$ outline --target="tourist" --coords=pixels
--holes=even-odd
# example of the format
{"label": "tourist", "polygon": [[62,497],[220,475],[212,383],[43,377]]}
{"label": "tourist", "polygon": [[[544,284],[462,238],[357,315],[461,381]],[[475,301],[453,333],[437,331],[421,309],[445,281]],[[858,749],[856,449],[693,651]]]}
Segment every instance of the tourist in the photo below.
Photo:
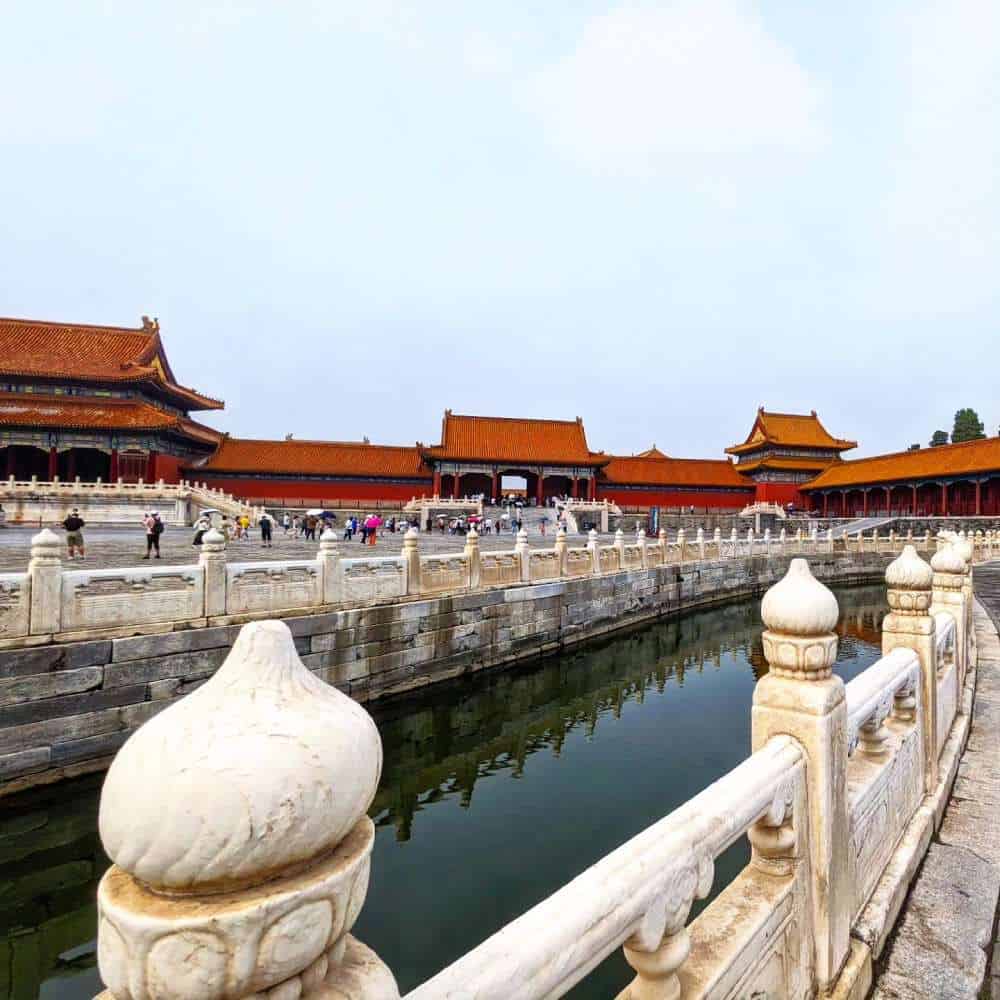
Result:
{"label": "tourist", "polygon": [[298,537],[300,532],[300,523],[301,519],[298,515],[294,515],[292,519],[292,529],[293,537]]}
{"label": "tourist", "polygon": [[[74,507],[71,512],[63,522],[63,526],[67,533],[66,537],[69,559],[79,558],[83,559],[85,555],[84,542],[82,532],[85,522],[79,515],[78,508]],[[79,552],[77,557],[74,553]]]}
{"label": "tourist", "polygon": [[492,533],[493,527],[493,519],[489,516],[485,518],[484,525],[484,533],[488,535]]}
{"label": "tourist", "polygon": [[306,540],[315,540],[316,534],[316,528],[319,520],[313,515],[307,515],[305,519],[305,527],[304,536]]}
{"label": "tourist", "polygon": [[160,536],[165,528],[159,516],[158,512],[149,512],[143,519],[146,535],[146,539],[147,549],[143,559],[149,559],[153,551],[156,553],[155,558],[161,558],[160,549]]}
{"label": "tourist", "polygon": [[282,517],[282,525],[285,537],[287,536],[292,525],[292,520],[287,510]]}
{"label": "tourist", "polygon": [[359,530],[360,536],[359,541],[361,545],[367,544],[368,528],[367,524],[368,518],[366,517],[359,522]]}
{"label": "tourist", "polygon": [[249,535],[250,519],[247,514],[243,514],[238,519],[241,529],[241,536],[244,540],[249,541]]}
{"label": "tourist", "polygon": [[260,520],[261,537],[263,547],[272,547],[272,519],[265,510],[261,515]]}
{"label": "tourist", "polygon": [[353,518],[349,517],[345,519],[343,540],[348,541],[352,538],[353,532]]}
{"label": "tourist", "polygon": [[376,514],[372,514],[366,523],[368,531],[368,545],[373,546],[376,544],[378,528],[383,524],[382,519]]}

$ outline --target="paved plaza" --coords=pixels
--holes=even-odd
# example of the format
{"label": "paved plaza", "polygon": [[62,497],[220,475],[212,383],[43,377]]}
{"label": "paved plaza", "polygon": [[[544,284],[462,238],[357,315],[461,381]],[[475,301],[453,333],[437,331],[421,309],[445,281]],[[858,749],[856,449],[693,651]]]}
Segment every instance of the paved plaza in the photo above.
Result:
{"label": "paved plaza", "polygon": [[[140,565],[145,551],[145,535],[142,528],[97,527],[84,529],[86,557],[73,563],[76,568],[120,568]],[[274,531],[273,547],[265,548],[261,543],[259,529],[251,529],[251,539],[230,542],[226,556],[232,561],[306,559],[316,556],[318,542],[287,534],[279,527]],[[0,573],[26,570],[30,555],[31,538],[40,530],[36,527],[7,527],[0,529]],[[192,544],[194,528],[168,526],[161,538],[161,562],[179,565],[197,562],[200,549]],[[348,558],[395,555],[402,550],[403,533],[379,532],[375,546],[362,545],[357,534],[353,541],[344,541],[342,527],[336,532],[342,556]],[[465,545],[465,536],[435,533],[421,532],[419,545],[423,554],[460,551]],[[554,541],[554,529],[551,519],[543,536],[538,524],[525,517],[529,544],[535,547],[551,546]],[[514,548],[515,536],[508,531],[502,535],[484,534],[479,537],[482,551]],[[569,545],[580,546],[586,544],[586,534],[568,536]],[[51,527],[63,539],[66,533],[61,527]],[[603,544],[609,544],[613,536],[602,535]]]}

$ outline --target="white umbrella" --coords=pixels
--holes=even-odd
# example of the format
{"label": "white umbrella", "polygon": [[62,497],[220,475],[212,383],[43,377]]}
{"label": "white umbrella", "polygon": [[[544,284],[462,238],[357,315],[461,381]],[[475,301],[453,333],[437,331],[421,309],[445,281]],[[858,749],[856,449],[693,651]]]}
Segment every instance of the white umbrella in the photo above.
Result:
{"label": "white umbrella", "polygon": [[319,508],[314,508],[306,511],[306,516],[319,516],[323,514],[323,509]]}

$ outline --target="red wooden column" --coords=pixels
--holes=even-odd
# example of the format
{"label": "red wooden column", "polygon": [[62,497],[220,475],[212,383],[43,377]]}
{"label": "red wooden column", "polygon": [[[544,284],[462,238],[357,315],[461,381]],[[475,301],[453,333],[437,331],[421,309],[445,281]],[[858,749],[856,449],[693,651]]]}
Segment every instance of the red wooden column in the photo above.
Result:
{"label": "red wooden column", "polygon": [[112,448],[110,454],[110,467],[109,478],[112,483],[116,483],[119,477],[119,457],[117,448]]}
{"label": "red wooden column", "polygon": [[458,500],[459,498],[460,474],[456,471],[453,475],[452,494],[452,499]]}
{"label": "red wooden column", "polygon": [[49,448],[48,463],[48,480],[51,481],[55,479],[58,473],[58,452],[55,446]]}
{"label": "red wooden column", "polygon": [[868,513],[869,490],[866,488],[862,490],[863,496],[863,511],[862,509],[863,516],[867,517]]}
{"label": "red wooden column", "polygon": [[578,499],[579,493],[579,477],[575,476],[574,475],[572,485],[572,495],[571,493],[573,499]]}
{"label": "red wooden column", "polygon": [[153,450],[147,454],[145,481],[149,483],[155,483],[156,479],[156,464],[157,452]]}
{"label": "red wooden column", "polygon": [[597,493],[596,474],[592,474],[589,480],[588,487],[588,498],[592,501],[596,501],[597,497]]}
{"label": "red wooden column", "polygon": [[499,499],[500,494],[499,489],[500,491],[499,481],[500,479],[498,470],[494,469],[492,473],[491,492],[491,498],[495,501]]}
{"label": "red wooden column", "polygon": [[916,517],[917,509],[917,492],[918,488],[915,484],[911,487],[912,493],[912,497],[911,514]]}
{"label": "red wooden column", "polygon": [[439,469],[435,466],[433,473],[433,484],[432,488],[434,497],[440,497],[441,489],[441,475]]}
{"label": "red wooden column", "polygon": [[825,518],[829,516],[829,494],[824,491],[823,498],[823,517]]}
{"label": "red wooden column", "polygon": [[981,481],[976,479],[975,486],[975,515],[981,515],[982,500],[981,493]]}
{"label": "red wooden column", "polygon": [[538,506],[542,506],[544,502],[544,492],[543,481],[544,479],[542,471],[540,469],[537,475],[536,494],[536,501]]}
{"label": "red wooden column", "polygon": [[941,512],[942,516],[948,516],[948,484],[942,484],[941,489],[941,500],[942,508]]}
{"label": "red wooden column", "polygon": [[888,516],[891,512],[891,487],[884,487],[885,492],[886,504],[886,513]]}

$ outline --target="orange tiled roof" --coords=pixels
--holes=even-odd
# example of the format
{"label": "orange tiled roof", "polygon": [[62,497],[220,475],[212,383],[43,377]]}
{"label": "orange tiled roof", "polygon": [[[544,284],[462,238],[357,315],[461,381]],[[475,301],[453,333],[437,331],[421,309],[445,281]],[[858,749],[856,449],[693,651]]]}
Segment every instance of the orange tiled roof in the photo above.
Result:
{"label": "orange tiled roof", "polygon": [[832,464],[830,459],[803,457],[767,456],[748,462],[739,463],[736,467],[741,474],[748,474],[762,467],[777,469],[801,471],[821,471],[827,468]]}
{"label": "orange tiled roof", "polygon": [[218,449],[197,471],[253,473],[266,474],[425,478],[430,480],[432,472],[424,465],[418,447],[375,445],[364,442],[342,442],[288,439],[284,440],[264,440],[231,438],[227,436],[222,441]]}
{"label": "orange tiled roof", "polygon": [[608,483],[643,485],[696,487],[727,487],[753,489],[753,485],[738,473],[735,465],[730,460],[659,458],[644,456],[613,456],[603,471]]}
{"label": "orange tiled roof", "polygon": [[150,430],[173,429],[209,442],[216,440],[220,435],[212,429],[139,400],[99,399],[84,397],[45,396],[38,394],[12,393],[0,393],[0,425],[54,428],[108,430]]}
{"label": "orange tiled roof", "polygon": [[657,448],[655,444],[650,448],[638,453],[637,457],[641,457],[666,459],[668,456]]}
{"label": "orange tiled roof", "polygon": [[800,488],[806,490],[927,479],[993,472],[1000,473],[1000,438],[993,437],[974,441],[840,462],[824,471]]}
{"label": "orange tiled roof", "polygon": [[595,466],[606,464],[608,457],[589,452],[582,420],[578,418],[574,421],[458,415],[446,410],[443,420],[441,444],[427,449],[427,455],[440,459],[531,464],[543,463]]}
{"label": "orange tiled roof", "polygon": [[190,409],[221,409],[224,403],[177,384],[165,355],[157,323],[144,317],[142,327],[136,329],[8,318],[0,318],[0,374],[101,382],[130,382],[151,381],[181,398]]}
{"label": "orange tiled roof", "polygon": [[857,447],[857,442],[833,437],[824,427],[813,410],[808,415],[767,412],[760,406],[753,426],[746,440],[741,444],[733,445],[725,450],[730,454],[738,454],[758,448],[765,444],[830,449],[841,451]]}

